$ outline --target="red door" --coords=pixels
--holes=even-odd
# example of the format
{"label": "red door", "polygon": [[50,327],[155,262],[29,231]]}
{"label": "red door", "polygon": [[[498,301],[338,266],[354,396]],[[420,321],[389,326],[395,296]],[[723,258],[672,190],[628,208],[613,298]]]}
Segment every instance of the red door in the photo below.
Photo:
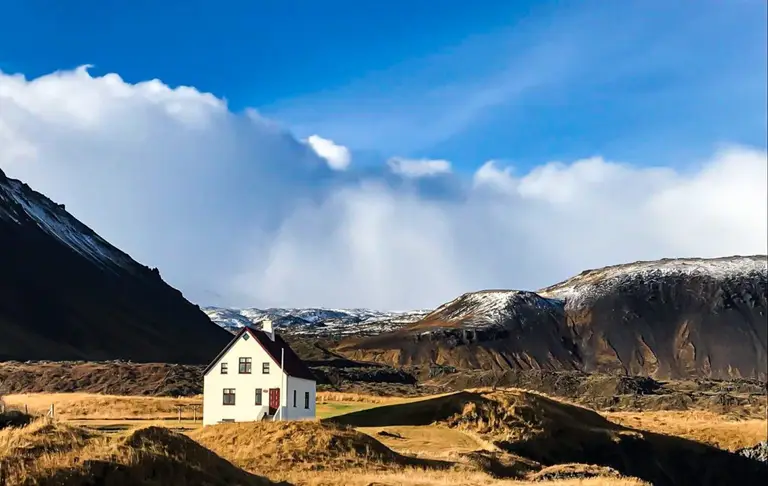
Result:
{"label": "red door", "polygon": [[270,388],[269,391],[269,404],[268,402],[269,410],[269,415],[274,415],[279,407],[280,403],[280,388]]}

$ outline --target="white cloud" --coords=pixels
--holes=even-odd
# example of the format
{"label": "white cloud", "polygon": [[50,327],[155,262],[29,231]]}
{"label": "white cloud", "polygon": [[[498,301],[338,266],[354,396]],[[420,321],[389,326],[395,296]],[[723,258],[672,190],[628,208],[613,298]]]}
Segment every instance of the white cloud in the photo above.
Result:
{"label": "white cloud", "polygon": [[386,162],[393,173],[406,177],[411,178],[427,177],[442,174],[446,174],[451,172],[451,165],[449,161],[438,159],[410,159],[398,157],[393,157]]}
{"label": "white cloud", "polygon": [[311,135],[306,141],[318,155],[326,160],[331,168],[335,170],[345,170],[349,165],[351,161],[351,155],[349,149],[346,147],[335,143],[331,140],[325,139],[317,135]]}
{"label": "white cloud", "polygon": [[680,161],[687,171],[633,166],[596,157],[567,163],[552,162],[523,173],[496,162],[485,163],[469,181],[450,173],[463,193],[436,198],[417,187],[391,186],[383,174],[338,173],[310,147],[253,113],[232,114],[223,101],[189,88],[172,89],[157,81],[130,85],[113,75],[93,79],[85,70],[60,72],[34,80],[0,74],[0,168],[58,201],[101,234],[146,264],[159,267],[164,277],[200,304],[365,306],[384,308],[430,307],[466,291],[484,288],[537,288],[588,268],[640,259],[766,253],[768,230],[766,151],[739,147],[725,148],[704,162]]}

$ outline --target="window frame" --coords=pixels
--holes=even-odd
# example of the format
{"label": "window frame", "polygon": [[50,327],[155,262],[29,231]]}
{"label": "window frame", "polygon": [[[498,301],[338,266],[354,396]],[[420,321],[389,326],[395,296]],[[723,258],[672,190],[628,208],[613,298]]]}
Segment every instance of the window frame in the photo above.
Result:
{"label": "window frame", "polygon": [[[236,404],[236,389],[234,388],[224,388],[223,390],[222,405],[225,406],[235,406]],[[231,404],[227,402],[227,397],[229,397],[230,395],[232,398]]]}
{"label": "window frame", "polygon": [[295,388],[293,391],[293,408],[296,408],[297,406],[297,391]]}
{"label": "window frame", "polygon": [[255,392],[255,406],[263,406],[263,389],[257,388]]}
{"label": "window frame", "polygon": [[262,365],[262,374],[270,374],[270,362],[263,362]]}
{"label": "window frame", "polygon": [[310,402],[310,392],[306,391],[304,395],[305,402],[305,406],[303,407],[307,410],[311,408],[309,406]]}
{"label": "window frame", "polygon": [[220,365],[220,374],[224,375],[228,374],[228,362],[221,362]]}
{"label": "window frame", "polygon": [[239,357],[238,364],[238,374],[252,374],[252,357]]}

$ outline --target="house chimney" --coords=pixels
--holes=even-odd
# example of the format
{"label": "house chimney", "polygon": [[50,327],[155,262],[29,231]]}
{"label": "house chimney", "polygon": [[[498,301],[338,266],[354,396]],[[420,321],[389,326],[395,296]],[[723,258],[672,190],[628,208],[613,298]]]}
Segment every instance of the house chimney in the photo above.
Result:
{"label": "house chimney", "polygon": [[262,331],[266,333],[270,339],[274,341],[275,339],[275,335],[273,325],[271,319],[267,319],[262,321]]}

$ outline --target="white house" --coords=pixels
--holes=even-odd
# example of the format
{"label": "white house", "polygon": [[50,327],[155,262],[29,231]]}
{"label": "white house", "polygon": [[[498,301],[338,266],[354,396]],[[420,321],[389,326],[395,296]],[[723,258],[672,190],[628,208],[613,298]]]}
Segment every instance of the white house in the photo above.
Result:
{"label": "white house", "polygon": [[262,330],[244,327],[204,371],[203,425],[209,425],[224,422],[235,422],[265,420],[284,420],[311,419],[315,417],[316,385],[315,379],[310,370],[281,337],[274,332],[270,321],[264,321]]}

